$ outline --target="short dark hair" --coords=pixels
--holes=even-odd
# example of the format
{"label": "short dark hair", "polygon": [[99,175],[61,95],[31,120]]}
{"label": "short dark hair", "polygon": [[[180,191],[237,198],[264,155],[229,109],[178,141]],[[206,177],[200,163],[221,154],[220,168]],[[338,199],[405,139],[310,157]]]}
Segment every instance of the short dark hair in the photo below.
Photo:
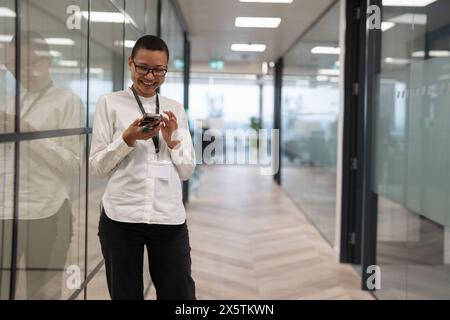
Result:
{"label": "short dark hair", "polygon": [[143,49],[155,51],[164,51],[167,56],[168,61],[169,59],[169,50],[165,42],[160,38],[156,36],[152,35],[144,35],[137,40],[132,50],[131,57],[133,59],[139,49]]}

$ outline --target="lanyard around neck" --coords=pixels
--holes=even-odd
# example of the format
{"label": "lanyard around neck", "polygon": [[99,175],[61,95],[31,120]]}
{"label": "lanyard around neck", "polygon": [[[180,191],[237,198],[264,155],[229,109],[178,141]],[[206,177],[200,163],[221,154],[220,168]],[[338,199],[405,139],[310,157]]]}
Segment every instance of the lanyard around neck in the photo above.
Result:
{"label": "lanyard around neck", "polygon": [[[146,113],[144,108],[143,107],[141,100],[138,95],[134,87],[134,85],[132,85],[131,88],[132,91],[136,101],[140,109],[140,110],[143,115]],[[158,153],[159,151],[159,134],[156,135],[152,137],[152,138],[155,148],[155,152]],[[156,108],[156,114],[159,114],[159,108],[160,110],[159,103],[159,96],[160,95],[156,94],[156,102],[155,100]]]}

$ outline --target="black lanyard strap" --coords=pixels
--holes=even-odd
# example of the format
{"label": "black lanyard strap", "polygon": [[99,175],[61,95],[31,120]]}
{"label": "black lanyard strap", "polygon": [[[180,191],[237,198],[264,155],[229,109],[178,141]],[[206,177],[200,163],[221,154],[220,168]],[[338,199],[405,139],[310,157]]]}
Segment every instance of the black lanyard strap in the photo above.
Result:
{"label": "black lanyard strap", "polygon": [[[141,101],[134,87],[134,85],[132,85],[131,88],[132,91],[136,101],[139,107],[141,112],[144,115],[146,113]],[[159,151],[159,134],[156,135],[152,137],[152,138],[155,148],[155,152],[158,153]],[[156,114],[159,114],[159,108],[160,110],[159,101],[159,96],[160,95],[156,94],[156,102],[155,100],[156,106]]]}

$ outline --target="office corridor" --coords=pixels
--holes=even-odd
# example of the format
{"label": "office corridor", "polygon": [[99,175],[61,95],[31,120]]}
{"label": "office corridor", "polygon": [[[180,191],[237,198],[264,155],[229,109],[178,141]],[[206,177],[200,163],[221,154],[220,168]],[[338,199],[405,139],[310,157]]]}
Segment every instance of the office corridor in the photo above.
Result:
{"label": "office corridor", "polygon": [[[350,265],[339,264],[337,255],[309,221],[287,196],[283,190],[273,182],[271,177],[259,175],[259,169],[250,167],[212,166],[203,166],[199,191],[191,200],[187,208],[191,240],[193,276],[197,284],[197,299],[373,299],[373,295],[360,290],[360,279]],[[154,298],[153,287],[147,296],[148,300]]]}

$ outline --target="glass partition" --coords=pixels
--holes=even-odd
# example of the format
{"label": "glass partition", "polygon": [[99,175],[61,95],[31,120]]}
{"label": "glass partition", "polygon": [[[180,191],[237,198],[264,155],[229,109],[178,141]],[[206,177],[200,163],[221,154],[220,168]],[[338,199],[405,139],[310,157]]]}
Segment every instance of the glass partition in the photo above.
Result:
{"label": "glass partition", "polygon": [[[103,94],[123,89],[129,82],[127,59],[135,40],[145,33],[157,34],[157,0],[78,0],[2,0],[0,4],[0,135],[2,139],[0,145],[0,299],[85,299],[109,299],[98,237],[99,204],[104,191],[106,180],[95,178],[88,173],[86,158],[89,151],[90,132],[98,98]],[[162,27],[174,58],[172,67],[173,75],[168,81],[167,94],[183,103],[182,69],[176,57],[183,59],[183,31],[176,17],[171,3],[163,0],[165,23]],[[17,14],[15,10],[17,3],[20,8],[20,35],[15,30]],[[20,128],[15,128],[16,99],[20,110]],[[16,79],[20,79],[20,97],[16,98]],[[17,224],[17,238],[13,239],[13,223]],[[16,49],[16,38],[20,45],[20,58]],[[151,279],[146,271],[146,289]],[[16,72],[16,60],[20,66],[20,72]],[[149,267],[146,260],[145,271]],[[16,191],[14,181],[18,182]]]}
{"label": "glass partition", "polygon": [[[1,143],[0,146],[0,299],[8,299],[10,286],[11,273],[12,227],[13,203],[14,155],[14,143]],[[7,65],[11,66],[15,66],[15,52],[14,47],[8,50],[8,46],[12,39],[15,33],[15,1],[11,0],[6,0],[1,2],[0,6],[5,15],[1,18],[0,31],[0,119],[1,123],[0,130],[0,134],[10,133],[15,131],[14,119],[15,115],[15,82],[14,75],[8,70]]]}
{"label": "glass partition", "polygon": [[381,70],[376,79],[377,90],[373,122],[375,131],[373,144],[374,158],[374,180],[373,191],[378,195],[377,262],[382,272],[382,289],[375,292],[380,298],[433,299],[448,299],[450,295],[450,233],[449,178],[450,148],[448,142],[450,115],[450,3],[445,0],[430,1],[426,4],[413,0],[410,7],[383,6],[383,22],[390,27],[382,31],[381,50]]}
{"label": "glass partition", "polygon": [[165,82],[161,88],[161,94],[184,104],[184,84],[183,80],[184,62],[184,35],[182,27],[176,16],[172,3],[169,1],[162,1],[162,14],[161,18],[162,22],[162,32],[161,37],[167,44],[169,48],[170,54],[169,64]]}
{"label": "glass partition", "polygon": [[281,173],[281,184],[295,202],[311,220],[330,243],[334,246],[335,234],[336,176],[337,144],[337,125],[339,109],[339,78],[340,70],[339,59],[340,55],[339,46],[339,3],[335,3],[323,16],[284,57],[284,69],[283,74],[281,126],[282,130],[281,153],[282,168]]}

